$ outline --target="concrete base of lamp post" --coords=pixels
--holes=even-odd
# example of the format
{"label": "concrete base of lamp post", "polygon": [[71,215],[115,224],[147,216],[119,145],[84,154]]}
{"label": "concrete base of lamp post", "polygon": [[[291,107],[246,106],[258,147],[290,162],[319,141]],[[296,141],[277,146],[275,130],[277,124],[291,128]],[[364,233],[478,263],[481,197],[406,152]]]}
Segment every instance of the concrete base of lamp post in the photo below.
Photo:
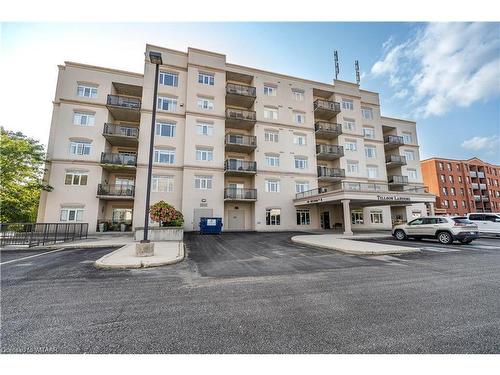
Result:
{"label": "concrete base of lamp post", "polygon": [[145,257],[154,256],[154,242],[144,242],[140,241],[142,242],[136,243],[136,256],[139,257]]}

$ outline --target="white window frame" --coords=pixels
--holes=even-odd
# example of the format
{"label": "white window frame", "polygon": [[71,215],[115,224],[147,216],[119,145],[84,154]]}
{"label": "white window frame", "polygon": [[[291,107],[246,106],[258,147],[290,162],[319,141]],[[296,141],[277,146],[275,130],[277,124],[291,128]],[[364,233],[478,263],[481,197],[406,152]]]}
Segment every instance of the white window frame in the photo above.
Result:
{"label": "white window frame", "polygon": [[349,131],[354,132],[356,131],[356,123],[354,119],[344,119],[344,128]]}
{"label": "white window frame", "polygon": [[265,179],[265,192],[276,193],[280,193],[280,180],[274,179]]}
{"label": "white window frame", "polygon": [[74,125],[83,126],[94,126],[95,124],[95,114],[86,112],[75,111],[73,117],[73,123]]}
{"label": "white window frame", "polygon": [[276,143],[279,142],[279,132],[277,131],[265,130],[264,135],[265,141],[268,142],[272,142]]}
{"label": "white window frame", "polygon": [[383,212],[380,210],[371,210],[370,213],[370,222],[373,224],[383,224]]}
{"label": "white window frame", "polygon": [[277,120],[278,118],[278,109],[273,107],[264,107],[264,113],[263,111],[264,117],[264,119],[269,120]]}
{"label": "white window frame", "polygon": [[344,145],[344,150],[350,151],[352,152],[357,151],[357,141],[355,140],[350,139],[346,139]]}
{"label": "white window frame", "polygon": [[91,141],[70,141],[70,151],[69,151],[71,155],[90,155],[92,151],[92,145]]}
{"label": "white window frame", "polygon": [[413,143],[413,140],[412,133],[408,132],[403,132],[403,139],[405,144],[409,144]]}
{"label": "white window frame", "polygon": [[199,161],[213,161],[213,148],[205,147],[196,147],[196,160]]}
{"label": "white window frame", "polygon": [[364,138],[371,139],[375,139],[375,129],[372,127],[363,127],[363,134]]}
{"label": "white window frame", "polygon": [[200,135],[212,136],[213,134],[214,126],[212,123],[202,122],[197,122],[196,127],[197,125],[197,134]]}
{"label": "white window frame", "polygon": [[165,96],[158,96],[157,101],[157,109],[160,110],[170,112],[175,112],[177,111],[177,107],[178,101],[177,103],[177,98]]}
{"label": "white window frame", "polygon": [[353,174],[359,174],[359,163],[358,161],[348,160],[346,163],[346,172]]}
{"label": "white window frame", "polygon": [[[281,209],[279,208],[274,208],[270,209],[266,209],[266,225],[271,226],[280,225],[281,221]],[[268,219],[268,215],[269,217],[269,222]]]}
{"label": "white window frame", "polygon": [[361,109],[362,117],[365,119],[372,120],[373,118],[373,109],[370,107],[366,107],[362,106]]}
{"label": "white window frame", "polygon": [[173,192],[174,190],[174,176],[168,175],[153,175],[152,177],[151,184],[151,188],[152,192]]}
{"label": "white window frame", "polygon": [[[376,179],[379,177],[379,173],[378,168],[377,166],[368,166],[366,167],[367,171],[367,178],[370,179]],[[372,172],[375,171],[375,174],[373,175],[371,175],[371,171]]]}
{"label": "white window frame", "polygon": [[[178,73],[164,71],[160,71],[159,74],[159,84],[161,85],[173,87],[178,87],[178,83],[179,75]],[[171,77],[172,83],[172,84],[165,83],[167,82],[166,77]]]}
{"label": "white window frame", "polygon": [[294,112],[294,123],[299,124],[304,124],[306,122],[305,113],[298,112]]}
{"label": "white window frame", "polygon": [[303,134],[294,133],[293,136],[293,142],[295,145],[302,146],[306,146],[307,144],[307,135]]}
{"label": "white window frame", "polygon": [[341,99],[342,105],[342,109],[353,110],[354,110],[354,103],[352,99],[347,99],[343,98]]}
{"label": "white window frame", "polygon": [[301,193],[310,190],[309,187],[310,186],[308,181],[296,181],[295,184],[295,192],[297,193]]}
{"label": "white window frame", "polygon": [[206,110],[213,110],[214,108],[214,99],[212,98],[198,96],[197,99],[197,105],[199,109]]}
{"label": "white window frame", "polygon": [[[78,208],[62,207],[60,210],[59,217],[59,221],[62,222],[79,222],[83,221],[84,212],[84,208]],[[72,218],[70,217],[73,216]]]}
{"label": "white window frame", "polygon": [[202,84],[207,85],[213,86],[215,82],[215,75],[211,73],[207,73],[199,72],[198,75],[198,83]]}
{"label": "white window frame", "polygon": [[415,154],[416,153],[412,150],[404,150],[403,153],[407,161],[414,161],[416,157]]}
{"label": "white window frame", "polygon": [[[174,164],[175,162],[175,150],[171,149],[163,149],[155,148],[154,151],[154,162],[160,164]],[[162,161],[162,157],[166,157],[167,158],[163,160],[165,161]]]}
{"label": "white window frame", "polygon": [[366,158],[371,158],[369,159],[377,158],[377,150],[376,146],[370,145],[365,145],[365,154]]}
{"label": "white window frame", "polygon": [[[171,138],[175,137],[176,129],[176,124],[172,122],[162,121],[158,121],[155,125],[155,135],[158,136],[167,137]],[[168,129],[168,131],[165,130]]]}
{"label": "white window frame", "polygon": [[94,86],[82,84],[78,84],[77,87],[77,92],[76,96],[81,97],[83,97],[91,99],[97,98],[98,93],[98,89],[97,86]]}
{"label": "white window frame", "polygon": [[[86,186],[88,182],[88,172],[67,171],[69,172],[65,172],[64,183],[64,185],[69,186]],[[71,176],[71,180],[70,183],[67,183],[68,176]],[[85,183],[81,183],[83,179]]]}
{"label": "white window frame", "polygon": [[294,159],[294,163],[295,169],[302,169],[300,170],[308,169],[308,159],[307,157],[299,156],[295,156]]}
{"label": "white window frame", "polygon": [[265,154],[265,161],[267,166],[274,167],[279,167],[280,163],[280,155],[278,154]]}
{"label": "white window frame", "polygon": [[310,215],[310,210],[308,209],[297,209],[296,212],[296,221],[297,225],[301,226],[305,225],[309,225],[311,224]]}
{"label": "white window frame", "polygon": [[355,210],[351,210],[351,224],[353,225],[357,225],[364,224],[364,217],[363,210],[361,209],[353,209]]}
{"label": "white window frame", "polygon": [[305,94],[303,90],[296,89],[292,89],[293,97],[295,101],[304,101],[304,94]]}
{"label": "white window frame", "polygon": [[195,189],[204,190],[211,190],[213,186],[213,176],[205,175],[195,175],[194,182],[194,187]]}
{"label": "white window frame", "polygon": [[269,96],[276,96],[277,94],[277,86],[269,84],[264,84],[263,91],[264,95]]}

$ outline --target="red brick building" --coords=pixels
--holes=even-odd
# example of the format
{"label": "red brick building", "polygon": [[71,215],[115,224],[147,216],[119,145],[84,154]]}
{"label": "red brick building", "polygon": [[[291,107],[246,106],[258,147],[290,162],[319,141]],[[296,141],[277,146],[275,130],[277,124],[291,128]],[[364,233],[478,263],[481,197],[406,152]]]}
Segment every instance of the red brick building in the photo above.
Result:
{"label": "red brick building", "polygon": [[461,215],[472,212],[500,212],[500,166],[487,163],[477,158],[465,160],[460,160],[437,158],[432,158],[421,161],[421,167],[424,183],[429,188],[429,192],[437,196],[435,212],[439,214]]}

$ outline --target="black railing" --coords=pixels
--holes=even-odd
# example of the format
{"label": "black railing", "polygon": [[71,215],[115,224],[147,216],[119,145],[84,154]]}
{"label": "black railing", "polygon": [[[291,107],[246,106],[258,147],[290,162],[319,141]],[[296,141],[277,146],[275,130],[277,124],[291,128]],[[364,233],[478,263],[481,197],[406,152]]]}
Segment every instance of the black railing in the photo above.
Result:
{"label": "black railing", "polygon": [[137,139],[138,137],[139,130],[137,127],[118,125],[109,123],[105,123],[104,126],[103,134],[106,135],[120,136],[124,137],[133,138]]}
{"label": "black railing", "polygon": [[132,220],[124,220],[116,219],[110,218],[112,219],[98,219],[96,231],[100,232],[104,232],[115,231],[127,232],[132,230]]}
{"label": "black railing", "polygon": [[102,184],[98,184],[97,195],[108,196],[134,197],[135,191],[135,187],[130,185],[117,184],[113,185]]}
{"label": "black railing", "polygon": [[256,200],[257,198],[257,190],[255,189],[241,188],[225,188],[224,191],[224,199],[235,199],[242,200],[246,199],[251,200]]}
{"label": "black railing", "polygon": [[408,176],[397,175],[393,175],[388,177],[389,184],[402,184],[407,185],[408,183]]}
{"label": "black railing", "polygon": [[319,154],[331,154],[336,155],[343,156],[344,154],[343,146],[335,145],[322,144],[318,144],[317,146],[316,144],[316,153]]}
{"label": "black railing", "polygon": [[139,98],[129,97],[117,95],[113,95],[109,94],[107,97],[107,105],[112,106],[125,108],[130,109],[139,110],[141,107],[141,101]]}
{"label": "black railing", "polygon": [[257,168],[257,166],[255,161],[249,161],[233,159],[226,159],[225,162],[224,167],[225,171],[251,172],[256,172]]}
{"label": "black railing", "polygon": [[320,109],[325,110],[327,110],[335,112],[340,112],[340,103],[338,102],[321,99],[316,99],[314,102],[314,110]]}
{"label": "black railing", "polygon": [[0,246],[11,245],[24,245],[30,247],[41,245],[72,241],[84,238],[87,238],[88,230],[88,223],[0,223]]}
{"label": "black railing", "polygon": [[225,144],[230,145],[235,145],[250,146],[255,147],[256,145],[256,138],[255,136],[243,135],[230,134],[226,134],[225,137]]}
{"label": "black railing", "polygon": [[107,164],[127,166],[136,166],[137,160],[137,159],[136,155],[123,154],[117,153],[111,153],[103,152],[101,155],[101,164]]}
{"label": "black railing", "polygon": [[384,142],[385,144],[396,145],[403,145],[404,143],[404,138],[401,136],[389,135],[384,137]]}
{"label": "black railing", "polygon": [[404,165],[406,164],[406,158],[405,156],[397,155],[387,155],[386,158],[386,163],[391,163],[395,164]]}
{"label": "black railing", "polygon": [[318,166],[317,169],[317,174],[319,178],[323,177],[338,178],[344,178],[345,176],[345,170],[340,168],[329,168]]}
{"label": "black railing", "polygon": [[256,88],[252,86],[243,85],[231,83],[227,83],[226,88],[226,93],[229,94],[233,94],[256,98]]}
{"label": "black railing", "polygon": [[256,112],[254,111],[241,110],[239,109],[227,108],[226,111],[226,119],[234,120],[255,121],[256,121]]}
{"label": "black railing", "polygon": [[315,123],[315,131],[318,132],[327,132],[332,133],[338,135],[342,134],[342,126],[341,124],[325,122],[323,121],[319,121]]}

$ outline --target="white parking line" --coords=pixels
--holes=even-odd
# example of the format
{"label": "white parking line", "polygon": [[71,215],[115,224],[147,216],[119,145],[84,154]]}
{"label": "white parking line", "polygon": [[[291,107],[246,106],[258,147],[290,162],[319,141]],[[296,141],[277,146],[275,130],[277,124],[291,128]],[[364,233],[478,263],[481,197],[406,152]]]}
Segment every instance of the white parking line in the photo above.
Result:
{"label": "white parking line", "polygon": [[46,252],[37,254],[21,258],[10,260],[5,262],[1,262],[0,265],[4,265],[7,264],[24,260],[32,258],[41,256],[43,255],[52,253],[64,250],[64,248],[61,248],[53,250]]}

